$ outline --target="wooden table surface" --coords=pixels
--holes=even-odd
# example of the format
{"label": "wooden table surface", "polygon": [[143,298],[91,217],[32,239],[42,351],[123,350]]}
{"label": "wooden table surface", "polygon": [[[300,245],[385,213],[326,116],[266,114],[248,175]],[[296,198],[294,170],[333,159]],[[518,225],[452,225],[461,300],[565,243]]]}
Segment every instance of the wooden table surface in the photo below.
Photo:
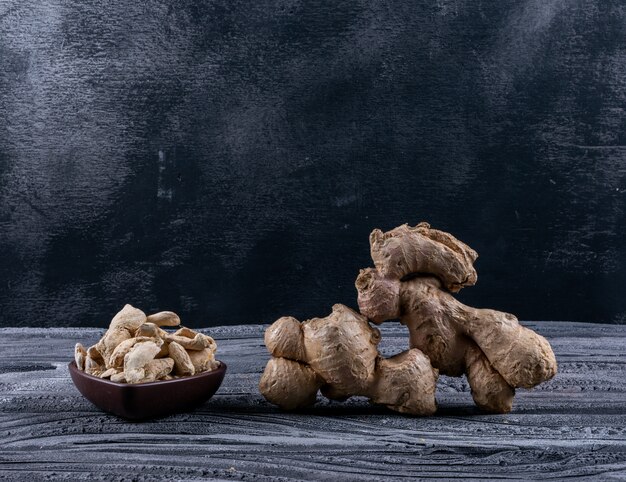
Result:
{"label": "wooden table surface", "polygon": [[[268,357],[263,344],[263,326],[221,327],[205,330],[217,339],[219,356],[229,367],[223,385],[213,399],[192,413],[179,414],[149,422],[133,423],[100,412],[79,394],[70,380],[67,367],[77,340],[89,345],[104,332],[100,329],[56,329],[0,328],[0,478],[14,480],[66,479],[189,480],[205,478],[259,480],[315,479],[388,480],[412,478],[490,479],[511,478],[535,479],[566,478],[626,479],[626,326],[554,322],[526,322],[528,326],[549,338],[560,364],[557,377],[532,391],[518,390],[512,414],[486,415],[474,408],[466,379],[441,377],[438,392],[439,414],[426,418],[404,416],[370,404],[360,397],[341,404],[320,399],[316,406],[304,412],[285,414],[266,402],[257,391],[257,382]],[[383,325],[382,352],[388,356],[407,347],[406,328],[393,323]]]}

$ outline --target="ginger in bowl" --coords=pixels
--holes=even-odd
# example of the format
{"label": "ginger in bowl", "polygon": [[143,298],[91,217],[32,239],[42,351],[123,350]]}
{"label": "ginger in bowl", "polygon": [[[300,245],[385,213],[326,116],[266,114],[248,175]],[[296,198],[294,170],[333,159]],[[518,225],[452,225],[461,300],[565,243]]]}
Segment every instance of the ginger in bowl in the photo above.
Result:
{"label": "ginger in bowl", "polygon": [[131,419],[150,418],[188,409],[205,401],[213,395],[223,380],[226,368],[225,364],[215,359],[217,345],[211,337],[184,327],[172,332],[165,331],[162,327],[179,327],[180,319],[175,313],[166,311],[147,316],[139,309],[126,305],[113,319],[104,336],[94,345],[87,349],[77,342],[75,349],[75,360],[70,365],[70,373],[75,384],[85,397],[104,410]]}

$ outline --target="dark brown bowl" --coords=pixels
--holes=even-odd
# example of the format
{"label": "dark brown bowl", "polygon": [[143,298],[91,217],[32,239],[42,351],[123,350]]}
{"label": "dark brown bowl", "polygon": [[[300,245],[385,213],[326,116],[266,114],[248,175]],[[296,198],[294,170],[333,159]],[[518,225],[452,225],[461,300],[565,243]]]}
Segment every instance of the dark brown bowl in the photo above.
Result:
{"label": "dark brown bowl", "polygon": [[82,395],[99,408],[106,411],[127,419],[136,420],[153,418],[190,410],[200,405],[212,397],[222,383],[227,367],[224,363],[220,361],[220,367],[215,370],[197,375],[170,380],[138,384],[129,384],[119,383],[89,375],[78,369],[75,362],[71,362],[68,366],[72,380]]}

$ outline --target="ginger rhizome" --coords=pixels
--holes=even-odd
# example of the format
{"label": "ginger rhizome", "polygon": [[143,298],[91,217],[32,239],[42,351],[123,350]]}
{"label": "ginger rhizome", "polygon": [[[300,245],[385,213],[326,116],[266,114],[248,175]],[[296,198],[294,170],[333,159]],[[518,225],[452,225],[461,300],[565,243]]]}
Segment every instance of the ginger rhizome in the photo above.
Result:
{"label": "ginger rhizome", "polygon": [[511,410],[516,387],[530,388],[550,379],[556,374],[557,364],[553,351],[545,338],[520,324],[514,315],[493,310],[472,308],[457,301],[450,293],[474,284],[477,278],[473,265],[477,255],[472,249],[449,234],[432,229],[426,222],[413,227],[404,225],[385,233],[375,229],[370,236],[371,255],[375,268],[362,269],[356,281],[359,308],[362,313],[376,323],[398,318],[408,329],[411,348],[422,350],[440,374],[451,376],[466,375],[476,404],[485,411],[503,413]]}
{"label": "ginger rhizome", "polygon": [[115,315],[107,331],[99,341],[87,350],[78,342],[75,347],[75,359],[78,369],[91,375],[117,382],[134,384],[164,380],[211,371],[219,367],[219,362],[215,360],[216,344],[213,338],[185,327],[181,327],[171,334],[160,327],[175,327],[180,325],[180,318],[175,313],[166,311],[147,316],[140,310],[126,304],[123,309]]}
{"label": "ginger rhizome", "polygon": [[370,398],[372,402],[384,405],[399,412],[427,415],[436,411],[435,396],[437,370],[433,369],[427,357],[418,350],[409,350],[390,358],[381,357],[377,347],[381,337],[379,330],[371,326],[366,318],[345,306],[338,304],[333,306],[332,313],[324,318],[315,318],[301,323],[293,317],[283,317],[270,326],[265,333],[265,343],[272,356],[267,365],[259,383],[260,390],[266,399],[284,409],[293,409],[305,407],[315,403],[318,390],[329,399],[342,400],[358,395]]}
{"label": "ginger rhizome", "polygon": [[[435,410],[435,388],[438,374],[467,377],[475,403],[486,412],[505,413],[511,410],[516,387],[531,388],[554,377],[557,370],[556,360],[548,340],[527,328],[523,327],[513,315],[493,310],[472,308],[457,301],[452,294],[477,282],[477,275],[473,265],[478,253],[450,234],[433,229],[425,222],[413,227],[403,225],[385,233],[375,229],[370,236],[371,256],[375,266],[361,271],[356,281],[361,315],[342,305],[335,305],[331,315],[302,322],[290,317],[281,318],[266,330],[265,342],[271,356],[260,381],[260,390],[267,400],[285,409],[305,407],[314,403],[318,390],[332,400],[343,400],[354,395],[363,395],[396,411],[414,414],[432,414]],[[370,325],[368,319],[377,324],[397,318],[409,329],[410,350],[386,359],[378,353],[379,331]]]}

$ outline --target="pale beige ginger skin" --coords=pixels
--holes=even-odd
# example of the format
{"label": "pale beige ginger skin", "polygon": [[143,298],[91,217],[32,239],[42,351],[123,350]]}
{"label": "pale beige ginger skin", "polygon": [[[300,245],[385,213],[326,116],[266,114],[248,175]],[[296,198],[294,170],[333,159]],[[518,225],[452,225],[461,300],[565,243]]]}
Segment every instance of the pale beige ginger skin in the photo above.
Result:
{"label": "pale beige ginger skin", "polygon": [[175,374],[180,376],[184,376],[193,375],[195,372],[195,368],[187,352],[181,345],[176,342],[171,342],[169,345],[169,356],[174,362]]}
{"label": "pale beige ginger skin", "polygon": [[148,362],[144,367],[144,377],[141,381],[141,383],[151,382],[163,379],[170,375],[174,367],[174,360],[170,358],[162,358],[160,359],[154,359]]}
{"label": "pale beige ginger skin", "polygon": [[304,335],[302,331],[301,323],[296,319],[292,317],[282,317],[273,323],[266,331],[264,337],[265,344],[269,352],[274,356],[300,361],[305,361],[306,357],[304,349]]}
{"label": "pale beige ginger skin", "polygon": [[[427,356],[417,349],[411,349],[388,358],[378,358],[377,369],[378,376],[371,393],[376,393],[376,403],[383,404],[392,409],[403,413],[428,415],[436,411],[435,395],[438,371],[433,369]],[[419,385],[418,391],[413,387]]]}
{"label": "pale beige ginger skin", "polygon": [[169,333],[155,325],[150,323],[145,323],[138,331],[136,335],[145,334],[148,336],[154,336],[162,338],[168,344],[173,342],[177,343],[187,350],[202,350],[207,349],[215,351],[216,347],[215,341],[209,336],[194,331],[188,328],[183,327],[173,333]]}
{"label": "pale beige ginger skin", "polygon": [[122,370],[118,368],[110,368],[106,370],[100,375],[100,378],[109,378],[122,372]]}
{"label": "pale beige ginger skin", "polygon": [[108,368],[119,368],[124,366],[125,358],[126,355],[137,343],[149,341],[156,343],[160,351],[163,341],[159,338],[140,336],[125,340],[115,347],[111,355],[107,364]]}
{"label": "pale beige ginger skin", "polygon": [[549,343],[544,337],[521,325],[513,315],[493,310],[471,308],[457,301],[449,292],[476,283],[476,273],[472,265],[477,256],[473,250],[447,233],[430,229],[427,223],[421,223],[413,229],[405,225],[385,233],[375,230],[370,238],[372,258],[376,267],[361,270],[356,282],[360,312],[376,323],[399,318],[409,329],[410,346],[421,350],[441,374],[452,376],[467,375],[475,403],[483,410],[504,414],[511,410],[516,387],[531,388],[552,378],[557,373],[557,363]]}
{"label": "pale beige ginger skin", "polygon": [[173,333],[174,336],[180,336],[193,339],[196,335],[196,332],[186,327],[182,327]]}
{"label": "pale beige ginger skin", "polygon": [[162,337],[162,335],[167,333],[154,323],[146,321],[146,322],[140,325],[135,332],[134,337],[149,337],[153,338]]}
{"label": "pale beige ginger skin", "polygon": [[203,350],[191,350],[187,351],[192,364],[193,364],[195,373],[201,373],[206,371],[210,371],[214,370],[219,367],[219,362],[215,358],[215,351],[207,348]]}
{"label": "pale beige ginger skin", "polygon": [[474,250],[448,233],[432,229],[428,223],[423,222],[414,227],[410,227],[406,224],[384,233],[376,228],[370,235],[371,256],[377,270],[384,278],[399,279],[414,273],[438,273],[441,281],[449,291],[456,292],[466,286],[474,285],[477,280],[477,273],[472,265],[478,256]]}
{"label": "pale beige ginger skin", "polygon": [[127,383],[140,383],[147,377],[145,372],[146,366],[149,362],[153,361],[160,350],[160,346],[150,340],[145,342],[140,342],[134,345],[124,358],[124,371]]}
{"label": "pale beige ginger skin", "polygon": [[154,324],[158,326],[162,326],[173,327],[179,326],[181,321],[179,317],[176,313],[169,311],[165,311],[154,314],[147,316],[146,322]]}
{"label": "pale beige ginger skin", "polygon": [[106,362],[117,346],[123,341],[133,337],[140,325],[146,322],[146,316],[144,312],[127,304],[120,312],[116,314],[103,338],[96,344],[96,348]]}
{"label": "pale beige ginger skin", "polygon": [[126,383],[125,373],[122,371],[123,372],[119,372],[110,376],[110,380],[113,382],[120,383]]}
{"label": "pale beige ginger skin", "polygon": [[374,403],[382,404],[396,411],[418,415],[427,415],[436,412],[435,391],[437,374],[426,357],[417,350],[411,350],[387,359],[381,356],[377,347],[380,340],[380,331],[371,326],[366,318],[345,306],[337,303],[328,317],[311,319],[302,323],[292,317],[282,317],[268,328],[265,335],[266,346],[272,355],[259,382],[259,389],[267,400],[286,410],[306,407],[315,403],[318,390],[329,399],[344,400],[352,396],[366,396]]}
{"label": "pale beige ginger skin", "polygon": [[100,376],[104,372],[106,368],[95,359],[88,356],[85,359],[84,367],[84,371],[89,374],[95,376]]}
{"label": "pale beige ginger skin", "polygon": [[163,336],[164,340],[169,343],[175,342],[182,346],[185,350],[203,350],[207,348],[211,349],[215,349],[216,347],[215,341],[209,336],[205,335],[201,333],[197,333],[193,338],[190,338],[185,336],[169,335]]}
{"label": "pale beige ginger skin", "polygon": [[207,372],[219,368],[220,364],[215,358],[217,346],[213,338],[185,327],[181,327],[171,334],[160,327],[180,326],[180,319],[176,313],[166,311],[147,316],[141,311],[127,304],[113,319],[107,331],[97,344],[86,349],[78,342],[75,347],[75,361],[78,369],[91,375],[109,379],[114,382],[134,384],[165,380]]}
{"label": "pale beige ginger skin", "polygon": [[271,357],[267,364],[259,384],[260,391],[267,400],[285,410],[291,410],[312,405],[316,402],[317,393],[324,382],[307,364],[281,357]]}
{"label": "pale beige ginger skin", "polygon": [[80,371],[84,370],[85,366],[85,362],[87,355],[87,351],[81,343],[76,343],[75,348],[75,361],[77,366]]}

